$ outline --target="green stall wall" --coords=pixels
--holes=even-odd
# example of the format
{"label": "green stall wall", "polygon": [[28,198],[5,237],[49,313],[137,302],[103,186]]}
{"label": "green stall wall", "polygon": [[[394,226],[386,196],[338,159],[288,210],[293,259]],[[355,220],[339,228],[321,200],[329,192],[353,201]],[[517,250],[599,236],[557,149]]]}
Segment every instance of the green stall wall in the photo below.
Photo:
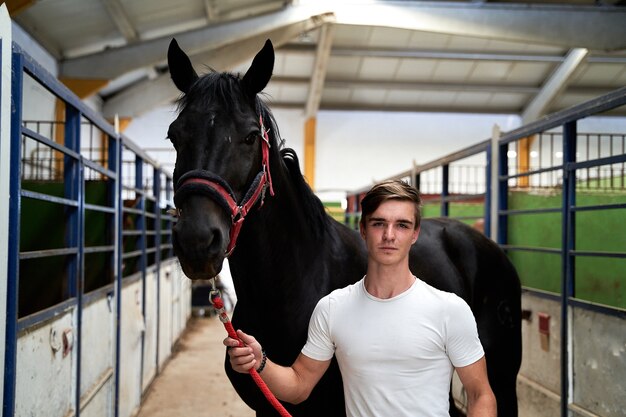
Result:
{"label": "green stall wall", "polygon": [[[626,308],[626,259],[603,257],[577,256],[575,260],[575,298],[619,308]],[[626,212],[622,209],[596,210],[576,213],[576,250],[585,251],[614,252],[626,252]],[[554,213],[510,215],[508,219],[508,245],[549,248],[560,250],[562,237],[561,211]],[[509,250],[508,254],[519,274],[522,284],[526,287],[559,294],[561,290],[561,252],[555,254],[517,250]],[[511,191],[508,198],[510,210],[524,210],[546,208],[560,208],[562,204],[562,195],[560,189]],[[626,203],[626,192],[593,191],[581,189],[576,192],[576,206],[584,206]],[[475,203],[450,203],[450,217],[463,217],[482,216],[484,212],[484,205]],[[424,217],[439,217],[441,208],[439,202],[423,204],[422,212]],[[462,221],[471,225],[475,223],[476,219],[463,219]]]}
{"label": "green stall wall", "polygon": [[[626,258],[575,256],[575,298],[615,307],[626,308]],[[575,249],[581,251],[626,252],[626,216],[623,209],[583,211],[575,214]],[[555,213],[514,215],[508,217],[508,244],[513,245],[561,249],[562,235],[561,212]],[[517,269],[524,286],[560,294],[561,282],[561,255],[524,251],[510,251],[509,255]],[[560,208],[562,204],[562,195],[559,189],[540,192],[514,191],[509,193],[509,209],[513,210],[547,208]],[[576,206],[587,206],[622,203],[626,202],[626,193],[609,193],[578,190],[576,194]]]}

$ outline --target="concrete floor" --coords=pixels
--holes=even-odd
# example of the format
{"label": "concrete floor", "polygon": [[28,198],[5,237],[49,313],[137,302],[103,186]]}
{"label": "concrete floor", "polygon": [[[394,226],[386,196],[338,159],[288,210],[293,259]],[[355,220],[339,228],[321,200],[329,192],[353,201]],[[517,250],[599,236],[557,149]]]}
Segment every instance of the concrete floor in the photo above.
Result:
{"label": "concrete floor", "polygon": [[172,417],[176,416],[195,417],[252,417],[256,414],[237,396],[223,370],[224,348],[222,341],[227,334],[222,324],[216,316],[209,318],[192,318],[175,349],[169,362],[153,383],[146,395],[137,417]]}

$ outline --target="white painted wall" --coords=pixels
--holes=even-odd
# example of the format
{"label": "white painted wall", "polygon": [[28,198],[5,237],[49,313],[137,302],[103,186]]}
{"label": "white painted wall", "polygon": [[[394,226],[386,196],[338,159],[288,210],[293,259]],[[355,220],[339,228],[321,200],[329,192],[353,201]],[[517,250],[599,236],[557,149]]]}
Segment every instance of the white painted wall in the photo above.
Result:
{"label": "white painted wall", "polygon": [[[352,190],[411,168],[414,159],[418,165],[489,138],[495,122],[505,131],[519,127],[520,117],[511,115],[428,114],[415,113],[320,111],[317,118],[315,184],[316,190]],[[171,146],[166,139],[167,128],[177,115],[174,107],[162,107],[133,120],[124,133],[144,148],[159,148]],[[277,109],[274,112],[285,145],[295,150],[303,163],[304,119],[302,111]],[[175,160],[175,154],[159,152],[150,154],[172,167]]]}

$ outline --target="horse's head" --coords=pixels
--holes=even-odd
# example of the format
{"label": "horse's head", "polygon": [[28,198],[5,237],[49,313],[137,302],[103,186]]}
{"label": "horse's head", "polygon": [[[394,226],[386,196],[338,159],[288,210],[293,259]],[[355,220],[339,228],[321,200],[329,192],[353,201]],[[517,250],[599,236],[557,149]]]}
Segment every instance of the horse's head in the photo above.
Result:
{"label": "horse's head", "polygon": [[269,173],[269,139],[262,122],[265,107],[257,97],[271,78],[274,62],[274,49],[269,39],[256,56],[249,70],[241,78],[232,74],[212,72],[199,77],[194,70],[188,57],[179,47],[176,41],[172,39],[168,52],[168,63],[173,82],[183,94],[179,101],[179,116],[169,127],[168,135],[177,153],[173,178],[175,186],[175,201],[179,218],[173,229],[173,247],[185,274],[192,279],[212,278],[220,272],[224,259],[233,248],[241,222],[248,211],[262,200],[266,188],[272,188]]}

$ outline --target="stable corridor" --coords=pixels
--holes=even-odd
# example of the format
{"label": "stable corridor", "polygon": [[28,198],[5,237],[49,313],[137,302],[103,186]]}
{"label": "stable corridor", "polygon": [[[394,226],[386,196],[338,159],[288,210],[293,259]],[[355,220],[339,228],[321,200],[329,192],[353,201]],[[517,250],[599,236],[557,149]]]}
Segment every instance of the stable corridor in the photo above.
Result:
{"label": "stable corridor", "polygon": [[239,398],[226,376],[223,368],[224,352],[222,341],[226,334],[223,325],[216,316],[208,318],[191,318],[186,329],[172,352],[172,357],[147,392],[137,417],[252,417],[256,414]]}

